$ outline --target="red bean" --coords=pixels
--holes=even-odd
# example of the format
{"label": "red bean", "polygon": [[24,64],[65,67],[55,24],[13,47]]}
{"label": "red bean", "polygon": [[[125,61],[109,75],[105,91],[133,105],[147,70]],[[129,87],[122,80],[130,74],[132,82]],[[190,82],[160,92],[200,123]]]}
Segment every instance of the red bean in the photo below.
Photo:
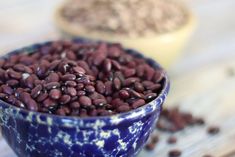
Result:
{"label": "red bean", "polygon": [[64,106],[62,107],[66,114],[66,115],[70,114],[71,110],[71,109],[66,106]]}
{"label": "red bean", "polygon": [[157,70],[156,72],[155,70],[155,73],[153,77],[153,82],[158,83],[164,78],[164,75],[162,71],[161,70]]}
{"label": "red bean", "polygon": [[45,64],[39,64],[41,65],[37,65],[36,70],[36,75],[41,78],[44,77],[45,73],[47,69]]}
{"label": "red bean", "polygon": [[72,74],[67,74],[63,75],[61,79],[64,81],[72,81],[76,79],[76,75]]}
{"label": "red bean", "polygon": [[79,66],[75,66],[77,67],[73,67],[73,71],[76,73],[85,74],[86,71],[81,67]]}
{"label": "red bean", "polygon": [[88,96],[93,100],[96,99],[105,99],[105,97],[103,95],[96,92],[93,93]]}
{"label": "red bean", "polygon": [[112,82],[110,81],[106,81],[105,84],[105,94],[106,96],[112,94],[113,91],[112,86]]}
{"label": "red bean", "polygon": [[148,89],[149,89],[149,87],[154,85],[154,83],[150,81],[143,81],[142,83],[145,88]]}
{"label": "red bean", "polygon": [[25,68],[26,66],[22,64],[17,64],[13,66],[13,69],[19,72],[25,72]]}
{"label": "red bean", "polygon": [[135,75],[136,71],[136,69],[132,68],[125,68],[123,71],[124,76],[126,77],[130,77],[134,75]]}
{"label": "red bean", "polygon": [[24,82],[26,86],[26,87],[33,88],[34,86],[34,79],[32,75],[30,75],[30,76],[26,78]]}
{"label": "red bean", "polygon": [[205,123],[204,119],[199,117],[198,117],[194,119],[194,123],[197,125],[204,125]]}
{"label": "red bean", "polygon": [[111,103],[112,106],[117,107],[125,104],[124,103],[120,98],[116,98],[112,100]]}
{"label": "red bean", "polygon": [[79,97],[79,103],[84,107],[90,106],[92,103],[90,98],[86,96],[83,96]]}
{"label": "red bean", "polygon": [[47,108],[56,106],[57,105],[56,101],[50,98],[46,98],[43,102],[43,106]]}
{"label": "red bean", "polygon": [[32,111],[38,111],[38,106],[35,100],[31,99],[30,98],[26,104],[28,109]]}
{"label": "red bean", "polygon": [[144,105],[145,103],[146,102],[142,99],[140,99],[138,100],[133,103],[132,102],[132,107],[135,108],[137,108]]}
{"label": "red bean", "polygon": [[107,105],[107,101],[104,99],[95,99],[94,101],[93,99],[93,103],[95,106],[99,106],[100,107],[105,105],[106,103]]}
{"label": "red bean", "polygon": [[168,154],[169,157],[178,157],[182,155],[180,154],[182,154],[180,150],[174,149],[172,150],[170,150]]}
{"label": "red bean", "polygon": [[0,59],[0,68],[2,68],[5,63],[5,60],[4,59]]}
{"label": "red bean", "polygon": [[130,96],[129,92],[126,90],[120,90],[119,94],[120,98],[125,99],[129,98]]}
{"label": "red bean", "polygon": [[60,98],[60,104],[65,104],[69,103],[69,102],[71,98],[69,95],[62,95]]}
{"label": "red bean", "polygon": [[76,89],[79,90],[80,90],[84,88],[84,84],[80,83],[78,83]]}
{"label": "red bean", "polygon": [[85,109],[81,109],[80,111],[80,115],[79,113],[80,117],[87,117],[88,115],[87,110]]}
{"label": "red bean", "polygon": [[86,72],[86,73],[90,73],[91,70],[90,69],[88,64],[84,61],[80,60],[81,61],[77,61],[78,66],[82,67]]}
{"label": "red bean", "polygon": [[82,96],[86,95],[86,92],[81,90],[82,91],[77,91],[77,96]]}
{"label": "red bean", "polygon": [[104,70],[104,71],[108,72],[111,71],[112,65],[110,60],[109,59],[105,59],[103,64]]}
{"label": "red bean", "polygon": [[3,92],[6,94],[10,94],[9,95],[13,94],[14,91],[13,90],[10,86],[4,85],[1,86]]}
{"label": "red bean", "polygon": [[12,78],[18,80],[19,78],[20,80],[22,76],[21,73],[17,72],[12,69],[8,69],[10,70],[7,70],[8,75]]}
{"label": "red bean", "polygon": [[107,55],[107,50],[108,52],[107,48],[107,44],[103,43],[101,43],[98,48],[96,53],[94,53],[94,60],[93,64],[95,65],[99,65],[103,62]]}
{"label": "red bean", "polygon": [[77,95],[77,93],[76,89],[72,87],[68,87],[66,90],[66,93],[71,96],[72,96],[72,97]]}
{"label": "red bean", "polygon": [[146,150],[150,151],[154,150],[154,149],[156,145],[157,144],[152,143],[148,143],[145,147]]}
{"label": "red bean", "polygon": [[111,115],[111,112],[108,111],[104,109],[97,109],[97,114],[100,116],[106,116]]}
{"label": "red bean", "polygon": [[[74,81],[66,81],[65,84],[65,86],[76,87],[77,85],[78,84]],[[83,84],[82,83],[82,85],[83,85]],[[82,88],[81,87],[81,89],[82,89]]]}
{"label": "red bean", "polygon": [[15,104],[16,100],[17,100],[15,96],[14,95],[10,95],[7,99],[6,101],[7,101],[8,103]]}
{"label": "red bean", "polygon": [[58,68],[59,71],[63,73],[63,74],[67,72],[70,67],[68,64],[69,63],[64,62],[60,62],[62,63],[59,63]]}
{"label": "red bean", "polygon": [[31,110],[32,111],[38,111],[38,106],[36,102],[32,99],[29,93],[24,92],[20,94],[20,97],[21,101],[25,103],[27,107],[27,109]]}
{"label": "red bean", "polygon": [[150,79],[151,81],[154,75],[155,71],[153,68],[146,64],[145,68],[146,74],[146,79],[150,81]]}
{"label": "red bean", "polygon": [[17,107],[25,108],[25,103],[24,105],[21,101],[17,100],[16,99],[15,104]]}
{"label": "red bean", "polygon": [[57,68],[57,67],[61,61],[59,60],[54,60],[54,61],[50,63],[49,70],[53,70]]}
{"label": "red bean", "polygon": [[119,78],[117,77],[115,77],[113,81],[114,87],[117,91],[118,90],[121,88],[121,82]]}
{"label": "red bean", "polygon": [[89,112],[89,116],[97,116],[97,114],[98,114],[96,109],[94,109]]}
{"label": "red bean", "polygon": [[0,98],[5,99],[8,97],[7,94],[3,93],[0,93]]}
{"label": "red bean", "polygon": [[57,110],[56,113],[58,115],[62,116],[66,116],[66,113],[64,109],[62,108],[61,108]]}
{"label": "red bean", "polygon": [[122,51],[120,47],[122,46],[119,45],[115,45],[108,48],[109,51],[108,56],[110,56],[112,58],[116,58],[120,56]]}
{"label": "red bean", "polygon": [[151,142],[155,144],[158,143],[159,139],[159,136],[157,135],[152,135],[151,138]]}
{"label": "red bean", "polygon": [[140,77],[142,77],[144,74],[144,66],[142,65],[138,65],[136,71],[137,69],[136,73],[137,71],[137,76]]}
{"label": "red bean", "polygon": [[58,82],[51,82],[46,84],[45,83],[45,88],[49,90],[52,89],[59,88],[60,87],[60,83]]}
{"label": "red bean", "polygon": [[135,77],[131,77],[127,79],[124,81],[125,86],[129,86],[134,83],[137,82],[141,81],[140,80],[139,78]]}
{"label": "red bean", "polygon": [[96,86],[97,93],[98,92],[102,94],[106,93],[105,92],[105,86],[103,82],[101,81],[97,81]]}
{"label": "red bean", "polygon": [[207,130],[208,134],[215,135],[213,134],[218,134],[220,130],[220,128],[216,126],[210,126]]}
{"label": "red bean", "polygon": [[108,96],[106,98],[107,103],[111,103],[112,99],[112,97]]}
{"label": "red bean", "polygon": [[144,97],[146,101],[150,101],[157,97],[157,94],[155,93],[148,93],[150,94],[146,94]]}
{"label": "red bean", "polygon": [[41,49],[41,53],[45,55],[50,53],[52,49],[50,46],[43,46]]}
{"label": "red bean", "polygon": [[114,60],[110,61],[112,62],[112,66],[117,70],[120,70],[121,69],[121,65],[116,61]]}
{"label": "red bean", "polygon": [[79,109],[80,107],[80,103],[78,102],[72,102],[70,105],[71,108]]}
{"label": "red bean", "polygon": [[32,97],[35,98],[38,96],[39,96],[40,92],[41,94],[42,86],[41,85],[37,85],[36,87],[32,89],[31,94]]}
{"label": "red bean", "polygon": [[66,51],[66,56],[67,58],[72,60],[76,60],[76,56],[74,52],[70,50],[68,51]]}
{"label": "red bean", "polygon": [[59,99],[60,98],[62,94],[60,90],[58,89],[52,89],[49,93],[50,98],[55,99]]}
{"label": "red bean", "polygon": [[170,144],[175,144],[177,142],[177,138],[173,136],[172,136],[168,138],[167,142]]}
{"label": "red bean", "polygon": [[18,85],[19,83],[19,81],[17,80],[11,79],[13,80],[9,80],[5,83],[8,85],[14,87]]}
{"label": "red bean", "polygon": [[152,85],[146,88],[151,90],[154,91],[155,91],[161,88],[161,84],[156,84]]}
{"label": "red bean", "polygon": [[48,96],[48,94],[46,93],[42,93],[37,97],[37,101],[40,102],[44,101]]}
{"label": "red bean", "polygon": [[126,112],[130,110],[130,109],[129,105],[122,105],[118,107],[117,110],[119,112]]}
{"label": "red bean", "polygon": [[139,93],[133,90],[129,90],[132,96],[135,97],[139,98],[143,98],[145,96],[141,93]]}
{"label": "red bean", "polygon": [[4,70],[0,68],[0,77],[1,79],[5,79],[5,70]]}
{"label": "red bean", "polygon": [[138,92],[143,92],[144,90],[144,88],[142,84],[138,82],[135,82],[134,85],[135,90]]}
{"label": "red bean", "polygon": [[85,87],[85,91],[88,93],[92,93],[96,91],[95,90],[94,86],[90,85],[86,85]]}
{"label": "red bean", "polygon": [[77,101],[79,96],[76,95],[76,96],[71,97],[71,98],[70,102]]}
{"label": "red bean", "polygon": [[59,82],[60,79],[58,74],[54,72],[53,72],[51,73],[50,73],[48,77],[47,76],[46,80],[48,83],[51,82]]}

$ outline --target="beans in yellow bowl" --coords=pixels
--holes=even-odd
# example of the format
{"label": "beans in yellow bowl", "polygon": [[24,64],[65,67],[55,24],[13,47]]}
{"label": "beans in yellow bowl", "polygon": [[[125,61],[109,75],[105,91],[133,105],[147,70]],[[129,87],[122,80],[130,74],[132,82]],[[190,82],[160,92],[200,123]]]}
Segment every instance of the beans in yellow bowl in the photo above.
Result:
{"label": "beans in yellow bowl", "polygon": [[65,33],[72,37],[80,36],[92,39],[100,39],[113,42],[119,42],[126,47],[130,47],[141,51],[147,56],[158,60],[164,67],[168,67],[179,55],[192,32],[195,25],[195,19],[191,12],[182,4],[173,0],[147,0],[143,1],[139,0],[125,0],[119,1],[101,0],[91,0],[87,1],[75,0],[70,0],[61,5],[57,10],[55,14],[55,21],[58,27]]}

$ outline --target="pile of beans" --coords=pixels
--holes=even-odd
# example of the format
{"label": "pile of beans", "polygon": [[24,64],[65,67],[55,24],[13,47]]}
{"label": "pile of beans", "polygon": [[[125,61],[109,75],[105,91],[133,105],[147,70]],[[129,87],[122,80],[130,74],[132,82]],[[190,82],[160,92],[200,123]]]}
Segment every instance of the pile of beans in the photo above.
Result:
{"label": "pile of beans", "polygon": [[187,127],[195,125],[204,125],[205,123],[204,119],[200,117],[195,117],[191,114],[193,113],[185,112],[183,112],[179,110],[180,109],[176,107],[174,108],[168,109],[164,109],[161,114],[161,117],[158,122],[156,128],[157,126],[157,129],[162,131],[174,133],[181,130],[185,129]]}
{"label": "pile of beans", "polygon": [[90,0],[86,1],[82,0],[67,0],[63,6],[59,14],[64,21],[71,25],[75,26],[80,31],[85,29],[89,32],[102,32],[107,33],[110,35],[123,35],[129,37],[151,36],[156,34],[160,34],[177,30],[188,21],[188,15],[187,11],[183,5],[177,1],[173,0],[119,0],[115,1],[111,0]]}
{"label": "pile of beans", "polygon": [[[190,127],[195,126],[202,126],[206,125],[206,123],[204,119],[200,117],[196,117],[191,114],[193,113],[180,111],[181,110],[177,107],[173,107],[175,108],[164,108],[162,112],[156,125],[156,127],[155,132],[150,137],[146,146],[145,145],[145,150],[149,151],[154,150],[157,144],[160,140],[161,134],[166,133],[170,134],[166,142],[170,145],[174,145],[177,144],[178,139],[174,133],[176,133]],[[221,129],[217,126],[208,126],[206,130],[209,135],[215,135],[219,133]],[[182,155],[184,153],[179,149],[173,149],[169,150],[168,155],[170,157],[178,157]],[[202,157],[209,157],[209,155],[205,155]],[[157,134],[155,133],[158,132]]]}
{"label": "pile of beans", "polygon": [[11,55],[7,58],[0,60],[0,98],[5,101],[20,108],[24,108],[29,110],[66,116],[78,116],[82,117],[91,116],[100,116],[111,115],[119,113],[126,112],[144,105],[156,98],[162,89],[164,81],[164,72],[160,69],[155,69],[146,63],[145,59],[135,57],[127,53],[120,44],[96,43],[81,43],[70,41],[57,41],[40,47],[34,52],[29,54],[23,52]]}

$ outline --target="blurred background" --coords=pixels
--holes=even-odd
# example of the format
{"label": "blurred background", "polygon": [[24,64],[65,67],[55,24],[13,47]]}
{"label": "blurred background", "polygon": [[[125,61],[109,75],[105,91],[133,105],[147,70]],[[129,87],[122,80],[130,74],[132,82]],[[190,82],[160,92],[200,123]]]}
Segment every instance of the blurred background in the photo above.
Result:
{"label": "blurred background", "polygon": [[[121,38],[114,38],[120,41],[126,41],[130,47],[134,47],[136,42],[143,42],[142,47],[137,48],[143,52],[148,53],[143,50],[150,47],[143,44],[154,41],[151,49],[160,52],[146,54],[153,58],[157,58],[166,68],[171,78],[172,86],[169,97],[165,106],[167,107],[178,106],[183,110],[193,113],[195,115],[204,117],[209,124],[220,126],[221,132],[214,137],[208,136],[202,128],[190,128],[176,134],[180,139],[176,145],[168,146],[164,140],[158,144],[154,150],[150,152],[141,152],[140,157],[148,155],[148,157],[158,156],[162,157],[167,156],[168,150],[175,148],[182,150],[182,156],[193,156],[198,157],[209,153],[213,156],[226,157],[234,157],[235,155],[235,89],[235,17],[235,0],[183,0],[178,2],[185,3],[190,14],[189,18],[193,18],[193,22],[184,27],[187,23],[182,25],[182,29],[168,33],[159,35],[150,39],[144,37],[131,39]],[[56,11],[63,1],[59,0],[50,1],[46,0],[35,1],[29,0],[0,0],[0,50],[1,56],[11,50],[37,42],[64,38],[65,34],[61,30],[65,33],[69,26],[60,26],[61,23],[56,15]],[[1,157],[13,157],[14,153],[8,147],[3,140],[0,140]],[[75,31],[67,33],[76,35],[80,33]],[[162,135],[161,138],[166,139],[168,135]]]}

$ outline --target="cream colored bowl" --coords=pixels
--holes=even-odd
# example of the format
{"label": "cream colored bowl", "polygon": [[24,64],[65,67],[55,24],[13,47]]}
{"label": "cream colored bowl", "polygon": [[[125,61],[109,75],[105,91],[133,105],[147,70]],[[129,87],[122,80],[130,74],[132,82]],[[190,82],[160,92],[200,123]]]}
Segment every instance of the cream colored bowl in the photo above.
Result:
{"label": "cream colored bowl", "polygon": [[132,38],[119,35],[113,35],[107,34],[103,32],[89,32],[89,30],[81,29],[74,24],[64,19],[60,14],[63,6],[61,6],[56,10],[55,17],[55,21],[57,26],[65,33],[73,37],[79,36],[87,38],[104,40],[114,42],[118,42],[126,47],[135,49],[143,53],[150,58],[158,60],[160,64],[167,68],[168,68],[171,63],[179,56],[182,51],[182,49],[193,31],[195,26],[195,18],[188,9],[188,17],[187,22],[175,31],[168,32],[161,34],[157,34],[147,37],[142,37]]}

